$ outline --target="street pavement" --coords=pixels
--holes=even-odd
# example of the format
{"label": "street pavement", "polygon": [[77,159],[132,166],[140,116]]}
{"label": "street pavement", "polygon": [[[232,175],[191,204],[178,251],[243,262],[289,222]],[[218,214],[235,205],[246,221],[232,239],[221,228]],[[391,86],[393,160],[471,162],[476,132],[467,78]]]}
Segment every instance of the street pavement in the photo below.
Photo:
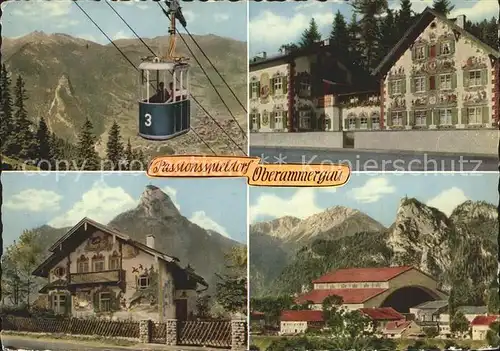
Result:
{"label": "street pavement", "polygon": [[344,149],[337,150],[288,148],[268,147],[250,147],[250,156],[260,157],[264,163],[273,164],[288,164],[292,163],[305,164],[322,164],[347,163],[351,167],[351,171],[364,171],[368,172],[391,171],[432,172],[438,171],[471,172],[498,171],[498,157],[494,155],[490,156],[465,155],[455,154],[420,153],[405,151],[383,151]]}

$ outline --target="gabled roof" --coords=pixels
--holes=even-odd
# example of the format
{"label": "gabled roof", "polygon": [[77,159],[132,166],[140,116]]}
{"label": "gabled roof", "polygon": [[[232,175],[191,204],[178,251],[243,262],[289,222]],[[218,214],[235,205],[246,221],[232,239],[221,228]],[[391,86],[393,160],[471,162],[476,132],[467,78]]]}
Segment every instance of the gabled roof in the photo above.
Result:
{"label": "gabled roof", "polygon": [[[33,275],[44,277],[47,277],[48,269],[62,259],[67,253],[67,251],[62,252],[61,249],[64,244],[77,235],[79,229],[89,225],[101,231],[110,235],[113,235],[122,240],[126,243],[139,249],[166,262],[173,263],[179,268],[185,271],[192,278],[202,285],[208,286],[204,279],[198,275],[189,267],[183,268],[178,265],[179,259],[173,256],[168,255],[155,249],[151,248],[144,244],[132,239],[127,235],[115,229],[97,222],[89,218],[85,217],[68,231],[68,232],[54,243],[49,249],[52,253],[49,257],[42,262],[33,272]],[[87,236],[83,236],[81,234],[77,237],[78,242],[82,242],[88,238]]]}
{"label": "gabled roof", "polygon": [[401,266],[399,267],[389,267],[367,268],[357,268],[339,269],[326,274],[319,278],[313,281],[313,283],[348,283],[371,282],[385,282],[390,280],[401,274],[415,268],[411,266]]}
{"label": "gabled roof", "polygon": [[412,321],[393,321],[388,323],[387,323],[385,327],[383,332],[387,333],[390,332],[402,332],[412,324]]}
{"label": "gabled roof", "polygon": [[333,290],[325,289],[319,289],[317,290],[313,290],[309,292],[299,296],[296,300],[297,303],[302,304],[310,301],[316,304],[321,304],[326,297],[334,295],[338,296],[342,298],[344,304],[356,304],[363,303],[378,295],[387,290],[388,289],[331,289]]}
{"label": "gabled roof", "polygon": [[286,310],[282,311],[280,321],[284,321],[297,322],[301,321],[304,322],[323,322],[323,312],[316,310]]}
{"label": "gabled roof", "polygon": [[441,20],[454,30],[467,37],[473,41],[489,54],[490,54],[497,58],[500,58],[500,52],[486,44],[463,28],[457,25],[454,21],[449,19],[428,7],[420,14],[419,19],[410,27],[399,41],[372,72],[373,75],[382,75],[388,72],[393,65],[418,37],[427,26],[436,18]]}
{"label": "gabled roof", "polygon": [[487,316],[477,316],[472,320],[471,325],[480,326],[478,325],[484,326],[488,326],[495,322],[499,320],[499,316],[491,315]]}
{"label": "gabled roof", "polygon": [[377,321],[402,320],[406,320],[405,319],[404,315],[401,314],[392,308],[390,307],[383,307],[381,308],[361,308],[360,311],[371,319]]}

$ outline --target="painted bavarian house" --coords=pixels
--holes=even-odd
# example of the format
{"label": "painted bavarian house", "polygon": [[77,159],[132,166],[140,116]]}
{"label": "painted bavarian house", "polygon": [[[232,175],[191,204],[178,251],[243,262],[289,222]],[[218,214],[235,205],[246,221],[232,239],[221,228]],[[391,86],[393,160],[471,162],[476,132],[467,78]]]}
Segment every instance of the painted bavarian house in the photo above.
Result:
{"label": "painted bavarian house", "polygon": [[[450,20],[427,7],[402,38],[386,56],[370,76],[355,74],[353,69],[336,60],[334,49],[322,42],[309,48],[271,58],[254,58],[250,63],[250,125],[253,132],[329,131],[328,136],[311,134],[305,146],[313,143],[312,139],[319,140],[327,145],[344,145],[341,141],[347,131],[354,136],[354,147],[362,149],[394,149],[425,150],[430,147],[439,148],[431,151],[465,151],[481,153],[489,152],[496,148],[498,137],[496,130],[499,114],[498,98],[499,86],[497,79],[500,53],[465,30],[465,15]],[[272,144],[271,138],[255,135],[254,140],[266,140]],[[302,141],[307,137],[296,135],[295,139]],[[287,138],[276,134],[273,137],[277,140]]]}
{"label": "painted bavarian house", "polygon": [[138,320],[147,319],[159,321],[169,319],[187,320],[195,310],[198,291],[198,287],[207,288],[208,284],[189,267],[183,268],[177,258],[170,256],[155,249],[153,236],[148,236],[145,244],[133,240],[128,236],[114,229],[96,222],[85,217],[49,248],[51,255],[32,273],[37,276],[47,278],[48,282],[39,292],[48,297],[49,306],[58,314],[63,314],[75,317],[87,317],[91,316]]}

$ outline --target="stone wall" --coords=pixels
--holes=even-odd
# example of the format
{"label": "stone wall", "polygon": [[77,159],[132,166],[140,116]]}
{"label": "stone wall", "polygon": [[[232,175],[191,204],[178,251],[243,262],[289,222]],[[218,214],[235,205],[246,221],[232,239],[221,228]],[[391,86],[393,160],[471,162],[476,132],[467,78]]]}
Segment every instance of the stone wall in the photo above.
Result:
{"label": "stone wall", "polygon": [[414,130],[402,131],[380,131],[354,132],[354,148],[359,149],[401,150],[407,151],[457,153],[472,154],[498,155],[499,130],[494,129],[478,129],[476,130],[434,130],[418,131]]}
{"label": "stone wall", "polygon": [[343,148],[343,132],[319,132],[281,133],[273,133],[250,133],[250,147],[281,147],[285,148],[289,147],[304,148],[324,147],[325,148]]}

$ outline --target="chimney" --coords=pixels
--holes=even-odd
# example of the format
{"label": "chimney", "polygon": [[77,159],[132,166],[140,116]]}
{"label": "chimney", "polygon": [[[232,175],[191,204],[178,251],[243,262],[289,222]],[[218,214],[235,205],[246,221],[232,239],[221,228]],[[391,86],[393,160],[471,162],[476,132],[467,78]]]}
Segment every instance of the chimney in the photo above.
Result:
{"label": "chimney", "polygon": [[146,238],[146,246],[147,246],[152,249],[155,249],[155,237],[152,235],[148,235]]}
{"label": "chimney", "polygon": [[456,25],[463,29],[465,29],[466,17],[465,15],[458,15],[456,19]]}

